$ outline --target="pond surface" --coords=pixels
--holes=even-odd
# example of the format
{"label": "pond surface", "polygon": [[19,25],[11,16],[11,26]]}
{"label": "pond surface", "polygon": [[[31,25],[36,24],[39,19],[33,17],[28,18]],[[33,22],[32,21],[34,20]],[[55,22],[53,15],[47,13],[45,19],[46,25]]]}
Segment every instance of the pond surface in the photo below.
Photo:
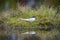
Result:
{"label": "pond surface", "polygon": [[[3,10],[8,10],[12,8],[15,9],[18,5],[19,4],[20,6],[20,2],[17,0],[0,0],[0,11]],[[39,2],[35,2],[35,0],[29,0],[26,2],[23,0],[23,3],[21,0],[22,4],[21,7],[25,2],[26,4],[29,8],[36,7],[40,6],[40,0]]]}
{"label": "pond surface", "polygon": [[16,1],[14,0],[0,0],[0,11],[3,10],[7,10],[11,8],[15,8],[16,6]]}

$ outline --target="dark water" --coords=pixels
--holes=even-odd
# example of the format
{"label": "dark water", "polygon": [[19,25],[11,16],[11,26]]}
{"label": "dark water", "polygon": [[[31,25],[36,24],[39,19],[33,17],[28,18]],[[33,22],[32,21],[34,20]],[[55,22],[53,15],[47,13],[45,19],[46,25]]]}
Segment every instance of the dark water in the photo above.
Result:
{"label": "dark water", "polygon": [[0,40],[18,40],[18,35],[15,33],[13,33],[9,35],[8,34],[6,35],[0,35]]}
{"label": "dark water", "polygon": [[[20,4],[18,0],[0,0],[0,11],[3,10],[8,10],[12,8],[14,9],[18,6],[18,2]],[[22,2],[22,6],[23,4],[24,3],[28,3],[26,5],[30,8],[35,7],[39,7],[40,5],[40,0],[39,2],[35,2],[35,0],[28,0],[27,2]]]}
{"label": "dark water", "polygon": [[16,33],[12,33],[11,36],[11,40],[18,40],[18,35]]}
{"label": "dark water", "polygon": [[3,10],[7,10],[11,8],[15,8],[16,6],[16,1],[14,0],[0,0],[0,11]]}

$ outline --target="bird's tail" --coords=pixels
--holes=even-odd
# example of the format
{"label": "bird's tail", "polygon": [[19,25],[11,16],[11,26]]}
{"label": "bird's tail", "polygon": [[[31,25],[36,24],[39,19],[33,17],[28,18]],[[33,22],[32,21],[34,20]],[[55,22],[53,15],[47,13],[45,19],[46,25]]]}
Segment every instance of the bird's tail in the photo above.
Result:
{"label": "bird's tail", "polygon": [[17,20],[28,20],[26,19],[20,18]]}

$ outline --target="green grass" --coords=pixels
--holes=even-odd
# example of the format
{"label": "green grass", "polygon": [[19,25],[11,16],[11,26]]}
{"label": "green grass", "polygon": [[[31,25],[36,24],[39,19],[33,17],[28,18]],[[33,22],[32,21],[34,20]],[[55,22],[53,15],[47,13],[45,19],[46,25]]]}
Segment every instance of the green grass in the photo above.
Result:
{"label": "green grass", "polygon": [[[52,7],[51,8],[48,8],[42,5],[38,10],[32,10],[32,9],[28,9],[28,8],[22,8],[22,7],[19,7],[16,11],[11,10],[4,12],[1,14],[0,19],[2,19],[4,23],[4,25],[7,25],[7,26],[14,26],[14,27],[37,27],[40,22],[41,24],[50,23],[53,24],[55,26],[57,26],[60,23],[60,14],[55,17],[54,16],[56,15],[56,12],[57,10],[54,9]],[[18,21],[17,19],[19,19],[19,18],[29,18],[33,16],[36,16],[36,21],[35,22],[29,23],[30,22],[22,21],[22,20],[20,20]],[[4,20],[3,19],[4,19]]]}

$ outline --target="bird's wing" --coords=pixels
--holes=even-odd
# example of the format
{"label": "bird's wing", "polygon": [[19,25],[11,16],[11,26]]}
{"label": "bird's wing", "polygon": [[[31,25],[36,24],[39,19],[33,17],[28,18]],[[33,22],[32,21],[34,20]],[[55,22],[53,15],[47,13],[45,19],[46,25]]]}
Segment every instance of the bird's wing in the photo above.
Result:
{"label": "bird's wing", "polygon": [[28,21],[30,19],[26,19],[20,18],[20,20],[23,20]]}
{"label": "bird's wing", "polygon": [[20,18],[20,20],[30,21],[34,21],[36,19],[34,18],[30,18],[26,19]]}

